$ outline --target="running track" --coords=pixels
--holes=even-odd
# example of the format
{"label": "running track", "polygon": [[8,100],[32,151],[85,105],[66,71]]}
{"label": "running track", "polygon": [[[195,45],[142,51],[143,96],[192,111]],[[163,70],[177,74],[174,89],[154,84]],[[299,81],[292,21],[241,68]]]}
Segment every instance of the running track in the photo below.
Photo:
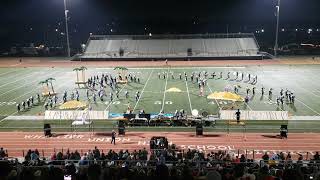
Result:
{"label": "running track", "polygon": [[41,132],[0,132],[0,146],[7,149],[10,157],[22,157],[24,151],[37,148],[41,154],[47,157],[51,155],[55,151],[68,150],[66,149],[74,150],[76,149],[82,153],[86,152],[96,146],[105,152],[111,149],[117,151],[122,149],[132,151],[135,149],[149,148],[148,142],[152,136],[166,136],[170,142],[176,144],[178,148],[185,149],[189,148],[203,150],[207,153],[213,151],[223,150],[242,153],[244,154],[247,149],[247,156],[251,158],[254,150],[255,150],[255,157],[259,158],[266,151],[272,154],[272,153],[281,151],[286,152],[292,152],[294,157],[296,157],[296,153],[302,153],[305,159],[308,151],[309,159],[313,153],[320,150],[320,134],[312,133],[289,133],[289,139],[281,139],[276,136],[276,134],[267,134],[247,133],[244,137],[243,133],[222,134],[214,133],[207,133],[203,136],[195,136],[195,134],[191,132],[133,132],[127,132],[125,136],[119,136],[116,140],[116,145],[110,145],[110,134],[106,133],[97,133],[93,134],[89,133],[80,133],[74,134],[70,133],[59,133],[50,138],[45,138]]}

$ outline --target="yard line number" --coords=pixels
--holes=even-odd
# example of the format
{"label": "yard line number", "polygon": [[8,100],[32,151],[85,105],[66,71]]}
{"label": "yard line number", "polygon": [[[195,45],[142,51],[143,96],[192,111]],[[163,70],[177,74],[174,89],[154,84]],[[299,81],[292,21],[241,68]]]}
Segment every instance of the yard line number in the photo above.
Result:
{"label": "yard line number", "polygon": [[[171,101],[165,101],[164,103],[168,105],[172,105],[174,103]],[[157,105],[161,105],[163,103],[160,101],[155,101],[154,104]]]}

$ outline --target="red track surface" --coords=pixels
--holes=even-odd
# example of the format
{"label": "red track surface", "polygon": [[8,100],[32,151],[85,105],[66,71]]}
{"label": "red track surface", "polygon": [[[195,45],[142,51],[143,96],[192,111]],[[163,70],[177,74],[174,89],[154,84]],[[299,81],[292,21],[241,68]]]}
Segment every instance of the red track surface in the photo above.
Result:
{"label": "red track surface", "polygon": [[260,157],[266,151],[271,153],[280,151],[287,152],[299,153],[304,154],[305,159],[307,151],[310,159],[312,154],[320,149],[320,134],[308,133],[309,134],[295,133],[290,133],[288,139],[281,139],[272,134],[265,134],[247,133],[245,137],[243,133],[234,133],[229,135],[213,133],[206,133],[205,136],[196,136],[191,132],[169,132],[165,133],[145,132],[129,132],[124,136],[118,137],[116,140],[116,145],[110,145],[110,134],[106,133],[94,133],[96,134],[82,133],[75,134],[69,133],[65,133],[55,134],[55,137],[45,138],[41,132],[0,132],[0,146],[8,150],[9,156],[13,156],[18,157],[22,156],[23,149],[25,152],[29,149],[33,149],[37,148],[44,156],[50,156],[54,151],[68,150],[66,149],[77,150],[84,153],[96,146],[105,152],[111,149],[117,151],[121,149],[132,151],[135,149],[149,148],[148,142],[152,136],[166,136],[170,142],[175,144],[182,149],[201,149],[207,152],[222,150],[237,152],[239,151],[244,154],[246,149],[248,157],[252,157],[253,151],[255,149],[255,157]]}

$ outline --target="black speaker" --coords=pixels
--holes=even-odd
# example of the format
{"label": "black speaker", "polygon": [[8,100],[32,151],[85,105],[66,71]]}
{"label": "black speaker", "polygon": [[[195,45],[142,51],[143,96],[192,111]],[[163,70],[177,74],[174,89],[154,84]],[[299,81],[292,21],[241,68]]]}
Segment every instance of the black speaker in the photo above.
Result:
{"label": "black speaker", "polygon": [[188,48],[187,50],[187,54],[188,56],[192,56],[193,55],[192,48]]}
{"label": "black speaker", "polygon": [[125,135],[125,128],[124,123],[119,123],[118,128],[118,134],[121,135]]}
{"label": "black speaker", "polygon": [[199,135],[203,135],[203,126],[200,124],[196,126],[196,135],[199,136]]}
{"label": "black speaker", "polygon": [[139,118],[146,118],[148,120],[152,119],[151,118],[151,114],[139,114]]}
{"label": "black speaker", "polygon": [[124,54],[124,50],[125,49],[121,48],[119,50],[119,55],[121,58]]}
{"label": "black speaker", "polygon": [[203,113],[202,111],[202,116],[205,117],[207,117],[209,115],[208,112],[204,111]]}
{"label": "black speaker", "polygon": [[124,118],[129,120],[136,117],[136,114],[123,114]]}
{"label": "black speaker", "polygon": [[280,130],[280,136],[283,138],[287,138],[288,129],[288,125],[281,125]]}
{"label": "black speaker", "polygon": [[44,124],[44,135],[47,136],[51,137],[52,136],[51,131],[51,125],[49,124]]}

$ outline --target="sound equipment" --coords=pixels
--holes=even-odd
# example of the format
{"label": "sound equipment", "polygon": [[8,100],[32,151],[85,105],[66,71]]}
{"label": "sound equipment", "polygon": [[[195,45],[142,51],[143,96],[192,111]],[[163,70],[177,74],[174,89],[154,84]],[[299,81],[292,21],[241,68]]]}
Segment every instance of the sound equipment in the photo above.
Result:
{"label": "sound equipment", "polygon": [[151,118],[151,114],[139,114],[139,118],[146,118],[148,120],[152,119]]}
{"label": "sound equipment", "polygon": [[118,134],[121,135],[125,135],[125,127],[123,126],[119,126],[118,129]]}
{"label": "sound equipment", "polygon": [[209,116],[208,115],[208,112],[204,111],[203,113],[202,111],[202,116],[205,117]]}
{"label": "sound equipment", "polygon": [[199,136],[203,135],[203,128],[202,124],[198,124],[196,127],[196,135]]}
{"label": "sound equipment", "polygon": [[44,124],[44,135],[50,137],[52,136],[51,131],[51,125],[49,124]]}
{"label": "sound equipment", "polygon": [[188,48],[187,50],[187,54],[188,56],[192,56],[193,55],[192,48]]}
{"label": "sound equipment", "polygon": [[121,48],[119,50],[119,55],[121,58],[124,54],[124,50],[125,49]]}
{"label": "sound equipment", "polygon": [[123,121],[119,121],[118,128],[118,134],[121,135],[125,135],[125,122]]}
{"label": "sound equipment", "polygon": [[280,130],[280,136],[283,138],[287,138],[288,128],[287,129],[288,125],[281,125]]}
{"label": "sound equipment", "polygon": [[124,118],[129,120],[136,117],[136,114],[124,114],[124,116],[123,114]]}

